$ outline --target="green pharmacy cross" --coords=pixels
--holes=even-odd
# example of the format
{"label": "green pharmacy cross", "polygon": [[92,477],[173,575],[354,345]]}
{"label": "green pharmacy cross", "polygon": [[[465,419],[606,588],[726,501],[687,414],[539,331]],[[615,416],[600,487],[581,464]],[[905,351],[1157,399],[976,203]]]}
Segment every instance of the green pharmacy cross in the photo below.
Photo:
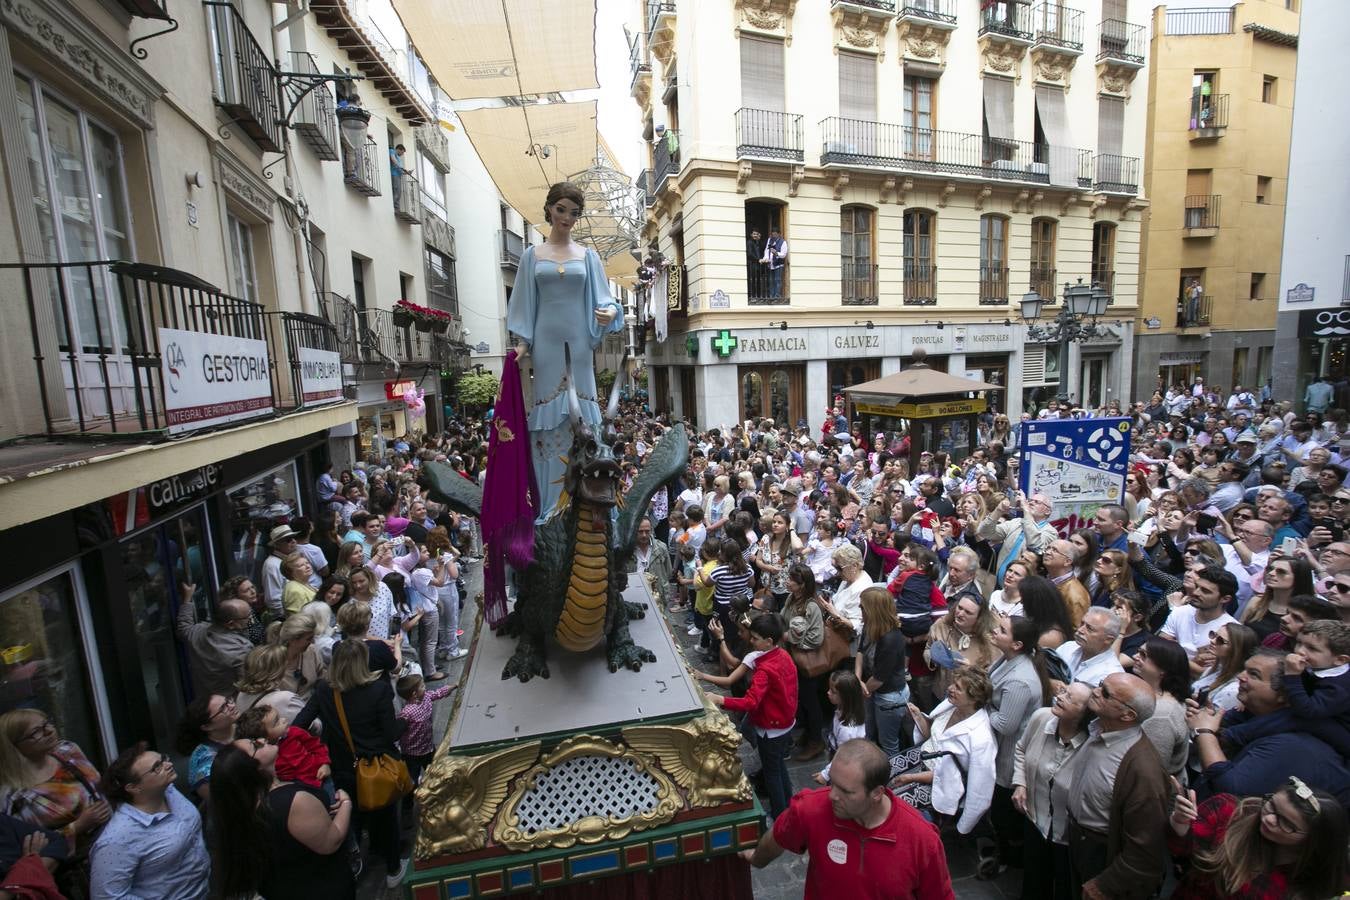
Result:
{"label": "green pharmacy cross", "polygon": [[697,337],[693,335],[689,335],[686,339],[686,347],[688,354],[692,357],[696,357],[698,353],[698,342]]}
{"label": "green pharmacy cross", "polygon": [[712,338],[711,343],[714,350],[723,358],[729,357],[738,345],[738,338],[726,329],[722,329],[716,337]]}

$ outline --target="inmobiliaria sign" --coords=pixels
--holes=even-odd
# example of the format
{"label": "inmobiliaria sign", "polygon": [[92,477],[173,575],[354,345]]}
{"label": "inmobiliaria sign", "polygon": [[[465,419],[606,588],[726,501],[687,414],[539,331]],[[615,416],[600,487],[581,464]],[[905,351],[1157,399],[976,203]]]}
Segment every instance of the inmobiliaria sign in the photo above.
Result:
{"label": "inmobiliaria sign", "polygon": [[169,433],[179,433],[265,415],[273,411],[271,377],[266,341],[166,328],[159,328],[166,415]]}
{"label": "inmobiliaria sign", "polygon": [[302,347],[298,349],[303,406],[327,403],[341,399],[343,387],[342,380],[342,365],[339,353],[330,351]]}

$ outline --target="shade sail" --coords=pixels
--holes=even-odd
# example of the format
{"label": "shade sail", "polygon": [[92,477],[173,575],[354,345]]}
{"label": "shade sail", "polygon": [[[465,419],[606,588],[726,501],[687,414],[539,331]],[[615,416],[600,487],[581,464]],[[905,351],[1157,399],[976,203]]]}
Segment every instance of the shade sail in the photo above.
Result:
{"label": "shade sail", "polygon": [[[595,164],[600,141],[596,123],[596,102],[558,103],[462,110],[457,113],[466,133],[505,201],[531,221],[541,222],[549,186]],[[636,273],[636,262],[624,252],[605,260],[606,271],[613,278],[626,278]],[[547,159],[540,151],[531,156],[525,152],[534,145],[548,148]],[[603,211],[595,210],[594,215],[603,215]]]}
{"label": "shade sail", "polygon": [[395,8],[440,87],[454,100],[504,97],[598,88],[594,46],[596,0],[393,0]]}

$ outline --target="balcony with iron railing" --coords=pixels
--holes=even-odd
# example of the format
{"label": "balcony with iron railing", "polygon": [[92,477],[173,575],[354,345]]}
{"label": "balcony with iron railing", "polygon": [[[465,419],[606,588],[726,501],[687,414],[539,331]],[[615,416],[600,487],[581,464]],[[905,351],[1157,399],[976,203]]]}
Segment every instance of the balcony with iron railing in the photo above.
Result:
{"label": "balcony with iron railing", "polygon": [[1098,62],[1116,63],[1134,67],[1142,67],[1145,61],[1145,27],[1114,19],[1105,19],[1098,25]]}
{"label": "balcony with iron railing", "polygon": [[1177,318],[1176,323],[1178,328],[1206,327],[1211,325],[1212,297],[1208,295],[1202,295],[1198,297],[1179,296],[1177,303]]}
{"label": "balcony with iron railing", "polygon": [[340,141],[345,183],[354,190],[369,197],[381,195],[380,171],[382,167],[378,145],[373,138],[368,137],[356,146],[344,139]]}
{"label": "balcony with iron railing", "polygon": [[1139,158],[1108,154],[1099,154],[1094,159],[1094,179],[1093,188],[1096,192],[1134,195],[1138,193]]}
{"label": "balcony with iron railing", "polygon": [[861,10],[891,15],[895,13],[896,6],[894,0],[831,0],[831,8],[844,7],[842,8],[855,7]]}
{"label": "balcony with iron railing", "polygon": [[524,250],[524,240],[522,236],[506,229],[499,230],[501,253],[501,266],[513,269],[517,268]]}
{"label": "balcony with iron railing", "polygon": [[645,208],[650,208],[654,205],[653,173],[653,169],[644,169],[639,175],[635,181],[635,187],[641,196]]}
{"label": "balcony with iron railing", "polygon": [[948,29],[955,28],[957,24],[957,0],[900,0],[896,18],[899,22],[912,25]]}
{"label": "balcony with iron railing", "polygon": [[1029,268],[1029,287],[1043,298],[1045,304],[1053,304],[1056,300],[1058,288],[1056,281],[1057,270],[1052,266],[1033,264]]}
{"label": "balcony with iron railing", "polygon": [[937,301],[936,282],[937,266],[927,261],[906,258],[903,262],[904,295],[903,302],[905,306],[924,306],[935,305]]}
{"label": "balcony with iron railing", "polygon": [[660,189],[667,178],[678,173],[680,167],[679,132],[668,130],[655,140],[653,151],[653,178],[654,192]]}
{"label": "balcony with iron railing", "polygon": [[284,145],[280,80],[276,69],[268,54],[254,37],[238,10],[230,3],[219,0],[205,0],[205,8],[211,45],[213,99],[237,127],[265,152],[281,152]]}
{"label": "balcony with iron railing", "polygon": [[630,91],[636,93],[640,82],[645,78],[649,83],[652,69],[645,41],[642,35],[633,35],[631,40],[629,57],[631,78],[630,79]]}
{"label": "balcony with iron railing", "polygon": [[307,145],[319,160],[334,161],[339,160],[337,119],[335,113],[336,104],[330,87],[325,83],[319,83],[301,97],[300,93],[313,84],[312,79],[320,75],[316,60],[311,54],[303,51],[290,51],[289,58],[292,72],[305,76],[308,80],[300,79],[287,86],[286,91],[290,102],[294,103],[296,97],[300,97],[292,119],[292,128],[303,143]]}
{"label": "balcony with iron railing", "polygon": [[747,297],[750,305],[786,305],[790,303],[789,261],[784,260],[775,268],[771,269],[763,263],[750,264],[747,273]]}
{"label": "balcony with iron railing", "polygon": [[841,260],[841,300],[843,305],[857,305],[874,306],[879,304],[878,275],[879,266],[868,261]]}
{"label": "balcony with iron railing", "polygon": [[1030,45],[1033,37],[1030,19],[1030,6],[1020,0],[989,0],[982,5],[978,37],[987,35],[1001,40]]}
{"label": "balcony with iron railing", "polygon": [[982,263],[979,272],[979,301],[981,305],[1007,305],[1009,301],[1009,267]]}
{"label": "balcony with iron railing", "polygon": [[1088,150],[985,137],[981,135],[913,128],[896,124],[828,117],[819,124],[822,137],[821,165],[876,168],[910,173],[951,174],[1006,181],[1054,185],[1069,188],[1085,188],[1091,186],[1092,156]]}
{"label": "balcony with iron railing", "polygon": [[417,126],[414,130],[415,143],[418,147],[441,173],[448,173],[451,167],[449,139],[439,120]]}
{"label": "balcony with iron railing", "polygon": [[344,363],[359,364],[366,361],[363,345],[363,323],[359,315],[360,311],[349,298],[336,292],[326,291],[316,293],[315,297],[323,316],[334,328],[340,357]]}
{"label": "balcony with iron railing", "polygon": [[676,3],[672,0],[647,0],[647,36],[649,41],[663,19],[672,18],[676,15]]}
{"label": "balcony with iron railing", "polygon": [[1211,237],[1217,234],[1219,227],[1221,195],[1187,195],[1184,199],[1184,215],[1183,226],[1186,237]]}
{"label": "balcony with iron railing", "polygon": [[1041,2],[1032,7],[1030,19],[1034,49],[1055,51],[1063,55],[1078,55],[1083,49],[1084,12],[1058,3]]}
{"label": "balcony with iron railing", "polygon": [[1192,141],[1212,140],[1222,137],[1228,126],[1229,94],[1212,94],[1192,93],[1189,109],[1189,136]]}
{"label": "balcony with iron railing", "polygon": [[735,127],[738,159],[752,158],[800,163],[804,161],[803,124],[801,115],[759,109],[741,108],[735,114]]}
{"label": "balcony with iron railing", "polygon": [[391,176],[394,214],[401,221],[412,224],[421,223],[424,215],[421,202],[422,192],[418,179],[406,170],[395,176]]}
{"label": "balcony with iron railing", "polygon": [[[123,261],[94,261],[77,263],[0,263],[0,293],[22,302],[33,349],[32,357],[47,435],[119,435],[151,440],[294,410],[305,404],[296,348],[337,349],[337,333],[318,319],[291,313],[268,313],[261,304],[232,296],[189,273],[152,264]],[[186,401],[189,393],[180,383],[200,371],[202,353],[215,360],[213,379],[235,390],[231,397],[223,386],[218,393]],[[285,346],[279,348],[273,324],[278,322]],[[198,342],[202,346],[184,350],[186,342]],[[209,356],[225,352],[238,355],[227,358]]]}
{"label": "balcony with iron railing", "polygon": [[1185,36],[1201,36],[1231,34],[1234,30],[1234,9],[1229,7],[1165,9],[1164,32],[1168,37]]}

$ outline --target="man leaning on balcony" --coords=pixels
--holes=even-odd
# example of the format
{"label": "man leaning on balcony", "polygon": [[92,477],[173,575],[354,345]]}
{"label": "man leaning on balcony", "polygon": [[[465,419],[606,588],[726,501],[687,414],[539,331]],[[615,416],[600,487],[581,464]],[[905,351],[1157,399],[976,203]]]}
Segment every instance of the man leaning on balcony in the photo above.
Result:
{"label": "man leaning on balcony", "polygon": [[788,255],[788,244],[777,228],[772,228],[766,245],[764,255],[761,261],[768,270],[769,282],[769,295],[773,300],[782,297],[782,285],[785,261]]}

